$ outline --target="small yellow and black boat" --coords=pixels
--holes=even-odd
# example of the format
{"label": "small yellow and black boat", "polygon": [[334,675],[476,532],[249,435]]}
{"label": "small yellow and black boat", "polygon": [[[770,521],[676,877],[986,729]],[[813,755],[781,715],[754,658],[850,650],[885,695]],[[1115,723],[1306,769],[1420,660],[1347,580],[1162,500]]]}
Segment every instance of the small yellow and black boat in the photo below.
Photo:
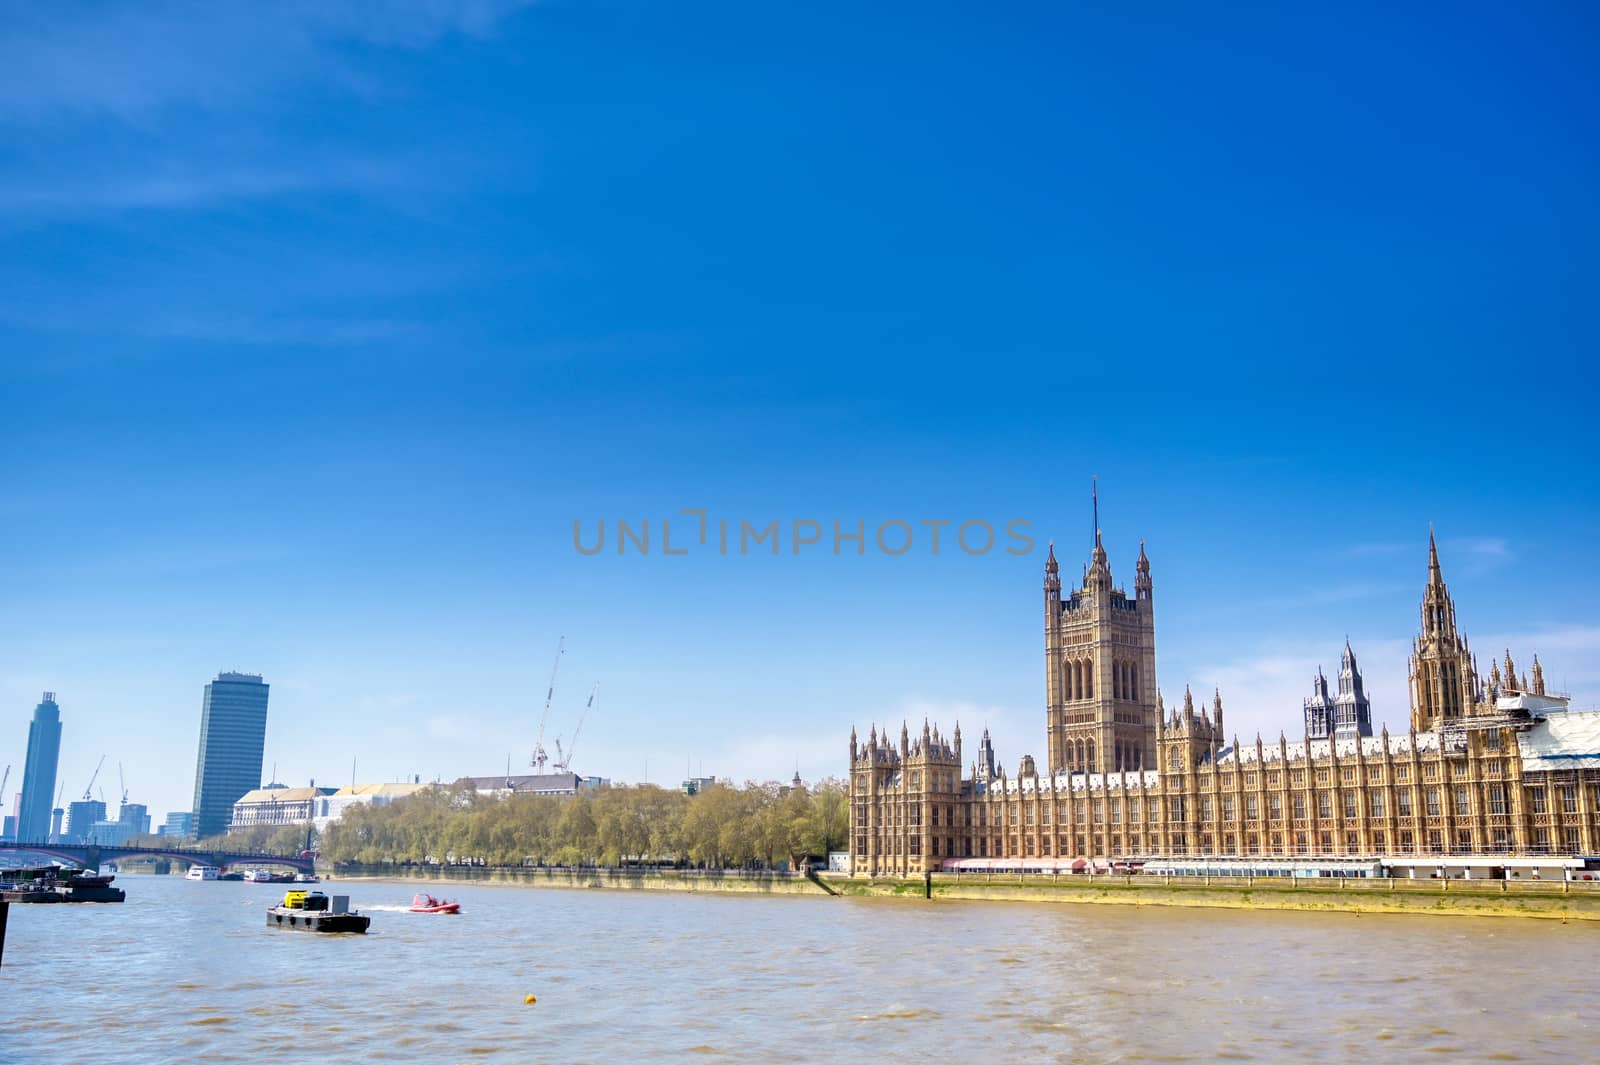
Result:
{"label": "small yellow and black boat", "polygon": [[349,897],[345,895],[328,896],[319,891],[292,890],[287,892],[281,904],[268,908],[267,915],[267,927],[327,933],[365,933],[370,925],[371,918],[349,909]]}

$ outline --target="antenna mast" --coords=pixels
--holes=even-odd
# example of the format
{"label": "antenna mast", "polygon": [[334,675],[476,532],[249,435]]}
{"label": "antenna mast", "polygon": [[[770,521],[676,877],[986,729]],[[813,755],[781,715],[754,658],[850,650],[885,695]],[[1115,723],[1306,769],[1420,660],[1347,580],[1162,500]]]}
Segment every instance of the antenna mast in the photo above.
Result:
{"label": "antenna mast", "polygon": [[554,687],[564,649],[564,635],[558,640],[558,648],[547,692],[547,697],[536,740],[530,760],[530,765],[538,772],[542,773],[548,757],[542,742],[553,697]]}

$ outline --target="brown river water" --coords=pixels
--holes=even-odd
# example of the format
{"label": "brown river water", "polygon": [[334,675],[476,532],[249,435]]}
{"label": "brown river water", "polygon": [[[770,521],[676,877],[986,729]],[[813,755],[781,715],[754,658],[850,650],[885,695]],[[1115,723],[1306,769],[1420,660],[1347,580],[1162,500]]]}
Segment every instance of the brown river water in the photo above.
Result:
{"label": "brown river water", "polygon": [[1600,1062],[1600,925],[1541,920],[1388,916],[1044,904],[572,891],[478,884],[443,887],[464,904],[460,917],[405,914],[415,882],[325,882],[374,917],[370,935],[329,937],[266,929],[264,910],[283,887],[123,875],[125,905],[13,906],[0,981],[0,1061],[143,1062],[824,1062]]}

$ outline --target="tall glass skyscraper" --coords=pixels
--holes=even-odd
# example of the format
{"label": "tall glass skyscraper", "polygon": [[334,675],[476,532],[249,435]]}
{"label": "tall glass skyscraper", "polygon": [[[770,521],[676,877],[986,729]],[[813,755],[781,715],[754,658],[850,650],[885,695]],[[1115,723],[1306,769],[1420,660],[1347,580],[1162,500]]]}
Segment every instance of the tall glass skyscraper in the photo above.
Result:
{"label": "tall glass skyscraper", "polygon": [[30,726],[16,835],[17,842],[45,842],[49,839],[61,737],[60,711],[53,692],[44,692],[42,701],[36,707]]}
{"label": "tall glass skyscraper", "polygon": [[234,803],[247,792],[260,786],[269,688],[260,675],[224,672],[205,686],[194,796],[195,832],[202,838],[220,833],[228,827]]}

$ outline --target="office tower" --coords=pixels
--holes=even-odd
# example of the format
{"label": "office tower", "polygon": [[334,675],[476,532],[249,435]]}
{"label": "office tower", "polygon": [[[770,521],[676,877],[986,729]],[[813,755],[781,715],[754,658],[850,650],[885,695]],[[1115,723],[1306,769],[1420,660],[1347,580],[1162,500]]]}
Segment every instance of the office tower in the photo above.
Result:
{"label": "office tower", "polygon": [[194,837],[194,816],[192,811],[170,812],[157,834],[161,836],[171,838],[190,839]]}
{"label": "office tower", "polygon": [[223,672],[205,686],[194,792],[195,831],[200,839],[222,833],[229,825],[233,804],[247,792],[260,786],[269,689],[260,675]]}
{"label": "office tower", "polygon": [[106,803],[100,800],[87,799],[74,801],[69,804],[66,823],[62,831],[63,842],[78,843],[93,843],[93,826],[98,822],[105,820],[107,812]]}
{"label": "office tower", "polygon": [[17,829],[17,841],[22,842],[46,842],[49,837],[62,729],[59,709],[53,692],[44,692],[42,701],[36,707],[30,726]]}

